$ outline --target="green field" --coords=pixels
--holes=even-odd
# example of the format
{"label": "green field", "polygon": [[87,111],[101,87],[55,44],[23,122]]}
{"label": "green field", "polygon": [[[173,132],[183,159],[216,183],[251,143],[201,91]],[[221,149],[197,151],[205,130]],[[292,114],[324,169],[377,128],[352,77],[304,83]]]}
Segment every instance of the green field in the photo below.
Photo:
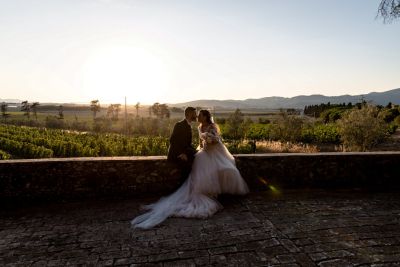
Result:
{"label": "green field", "polygon": [[129,137],[118,134],[104,134],[84,133],[73,131],[9,125],[0,124],[0,158],[5,159],[32,158],[63,157],[82,157],[111,156],[160,155],[166,155],[168,146],[168,139],[164,137]]}

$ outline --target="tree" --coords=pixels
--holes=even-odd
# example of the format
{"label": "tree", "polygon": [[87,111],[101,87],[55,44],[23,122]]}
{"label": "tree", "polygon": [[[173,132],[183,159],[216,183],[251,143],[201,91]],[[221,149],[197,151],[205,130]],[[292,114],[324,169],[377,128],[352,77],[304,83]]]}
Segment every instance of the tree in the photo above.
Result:
{"label": "tree", "polygon": [[281,111],[280,115],[276,122],[272,125],[271,134],[271,139],[287,142],[295,142],[300,141],[301,137],[301,131],[304,123],[303,119],[297,116],[293,115],[289,115],[287,112]]}
{"label": "tree", "polygon": [[160,104],[158,102],[154,103],[151,107],[152,114],[153,114],[157,117],[161,116],[160,115]]}
{"label": "tree", "polygon": [[369,150],[380,142],[384,140],[387,135],[387,126],[384,120],[379,115],[378,109],[374,106],[366,104],[368,105],[362,105],[360,109],[353,109],[344,115],[342,119],[338,120],[338,127],[342,142],[346,149],[358,151],[365,151]]}
{"label": "tree", "polygon": [[117,120],[119,119],[119,113],[121,110],[121,104],[114,104],[114,119]]}
{"label": "tree", "polygon": [[31,108],[35,117],[36,121],[37,121],[37,107],[40,105],[39,102],[35,102],[31,104]]}
{"label": "tree", "polygon": [[111,118],[112,120],[116,120],[117,122],[119,115],[119,113],[121,109],[121,104],[110,104],[107,109],[107,114],[106,116]]}
{"label": "tree", "polygon": [[107,113],[106,115],[107,117],[111,117],[111,119],[114,115],[114,105],[112,104],[110,104],[107,109]]}
{"label": "tree", "polygon": [[378,12],[377,17],[382,17],[384,21],[384,23],[389,23],[398,18],[400,18],[400,0],[382,0],[378,8]]}
{"label": "tree", "polygon": [[7,113],[7,109],[8,107],[7,103],[3,102],[1,105],[1,110],[2,116],[4,120],[5,123],[7,118],[7,117],[11,116],[9,115],[11,114]]}
{"label": "tree", "polygon": [[58,119],[64,119],[63,109],[63,105],[60,105],[58,111],[59,116]]}
{"label": "tree", "polygon": [[139,114],[140,102],[137,102],[135,105],[136,113],[136,117],[139,117]]}
{"label": "tree", "polygon": [[165,117],[165,118],[169,118],[170,116],[170,112],[167,105],[165,104],[160,104],[159,107],[159,115],[161,119]]}
{"label": "tree", "polygon": [[239,110],[241,109],[236,109],[234,113],[229,116],[229,117],[226,121],[226,134],[229,139],[237,140],[238,141],[243,139],[245,135],[244,126],[243,128],[244,118],[244,114]]}
{"label": "tree", "polygon": [[165,118],[169,118],[170,116],[170,112],[168,108],[167,104],[161,104],[157,102],[151,106],[151,112],[158,118],[163,119],[165,116]]}
{"label": "tree", "polygon": [[24,115],[27,116],[28,120],[30,117],[30,109],[31,107],[28,101],[23,101],[21,104],[21,111],[24,111]]}
{"label": "tree", "polygon": [[93,113],[93,117],[95,120],[97,112],[101,111],[100,110],[100,105],[99,100],[92,100],[90,104],[90,108]]}

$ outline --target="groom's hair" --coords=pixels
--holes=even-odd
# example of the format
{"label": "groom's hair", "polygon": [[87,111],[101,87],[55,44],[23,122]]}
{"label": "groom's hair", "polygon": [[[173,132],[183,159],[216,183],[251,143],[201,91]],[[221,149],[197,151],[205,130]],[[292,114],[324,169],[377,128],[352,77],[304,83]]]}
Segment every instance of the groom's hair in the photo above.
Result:
{"label": "groom's hair", "polygon": [[186,107],[184,112],[185,116],[185,117],[189,115],[191,112],[195,112],[197,110],[193,107]]}

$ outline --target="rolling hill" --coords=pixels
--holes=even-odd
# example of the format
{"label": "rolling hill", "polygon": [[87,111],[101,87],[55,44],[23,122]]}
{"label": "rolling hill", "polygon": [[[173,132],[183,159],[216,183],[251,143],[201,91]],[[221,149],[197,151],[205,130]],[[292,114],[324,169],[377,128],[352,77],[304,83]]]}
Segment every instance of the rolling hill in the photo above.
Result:
{"label": "rolling hill", "polygon": [[352,102],[353,104],[358,102],[362,99],[369,102],[380,105],[387,105],[390,101],[394,104],[400,104],[400,88],[382,92],[373,92],[363,95],[345,95],[335,96],[313,95],[301,95],[289,98],[283,97],[267,97],[255,99],[237,100],[197,100],[183,103],[171,104],[171,106],[176,106],[180,107],[189,106],[233,108],[267,108],[271,109],[288,108],[304,108],[304,106],[330,102],[331,104]]}
{"label": "rolling hill", "polygon": [[[400,104],[400,88],[395,89],[382,92],[373,92],[362,95],[342,95],[338,96],[310,95],[301,95],[289,98],[273,96],[271,97],[266,97],[255,99],[251,98],[243,100],[215,100],[209,99],[197,100],[181,103],[168,103],[169,106],[174,107],[183,107],[188,106],[213,108],[214,107],[231,109],[238,108],[252,108],[259,109],[257,108],[268,109],[291,108],[303,109],[307,105],[326,103],[330,102],[331,104],[352,102],[353,104],[358,102],[362,99],[368,102],[370,101],[375,104],[382,105],[387,105],[390,101],[394,104]],[[16,103],[20,103],[22,100],[14,99],[0,99],[0,102]],[[62,104],[66,107],[76,105],[72,103],[67,104]],[[57,103],[41,103],[41,105],[53,105]]]}

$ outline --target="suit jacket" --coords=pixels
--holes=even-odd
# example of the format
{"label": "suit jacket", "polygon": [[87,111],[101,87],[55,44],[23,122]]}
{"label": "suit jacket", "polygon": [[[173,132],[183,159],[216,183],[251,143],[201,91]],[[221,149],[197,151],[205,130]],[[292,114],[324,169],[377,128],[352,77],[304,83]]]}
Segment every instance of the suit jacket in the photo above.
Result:
{"label": "suit jacket", "polygon": [[185,118],[175,124],[173,131],[170,138],[170,145],[168,151],[168,161],[174,162],[178,162],[182,161],[177,157],[181,154],[185,152],[190,162],[193,158],[195,153],[196,153],[196,149],[192,145],[192,130],[191,126],[187,122]]}

